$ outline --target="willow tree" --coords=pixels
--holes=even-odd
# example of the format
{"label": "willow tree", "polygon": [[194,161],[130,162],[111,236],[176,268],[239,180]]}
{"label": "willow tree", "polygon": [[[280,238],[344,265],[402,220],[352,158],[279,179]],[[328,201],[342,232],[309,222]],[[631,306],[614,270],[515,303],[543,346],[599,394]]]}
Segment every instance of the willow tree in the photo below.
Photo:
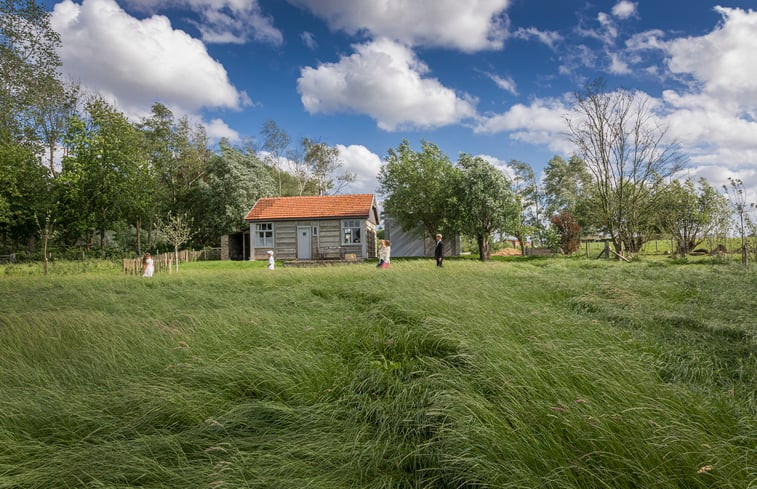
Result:
{"label": "willow tree", "polygon": [[665,187],[668,178],[683,167],[684,160],[676,144],[667,138],[667,129],[655,115],[650,99],[642,93],[625,90],[606,91],[603,81],[595,81],[584,90],[576,93],[573,113],[566,118],[570,138],[592,177],[591,195],[594,211],[601,229],[609,234],[616,252],[620,253],[624,250],[634,253],[640,251],[642,245],[653,232],[658,192]]}

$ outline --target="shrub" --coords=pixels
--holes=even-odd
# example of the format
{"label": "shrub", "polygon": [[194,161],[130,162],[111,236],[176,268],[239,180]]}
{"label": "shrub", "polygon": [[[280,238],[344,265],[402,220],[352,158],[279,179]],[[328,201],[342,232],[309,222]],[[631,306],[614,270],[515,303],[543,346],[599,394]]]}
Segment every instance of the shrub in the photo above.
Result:
{"label": "shrub", "polygon": [[580,226],[574,215],[567,210],[563,210],[558,214],[552,217],[552,222],[555,227],[560,238],[560,246],[564,254],[571,254],[578,250],[580,246]]}

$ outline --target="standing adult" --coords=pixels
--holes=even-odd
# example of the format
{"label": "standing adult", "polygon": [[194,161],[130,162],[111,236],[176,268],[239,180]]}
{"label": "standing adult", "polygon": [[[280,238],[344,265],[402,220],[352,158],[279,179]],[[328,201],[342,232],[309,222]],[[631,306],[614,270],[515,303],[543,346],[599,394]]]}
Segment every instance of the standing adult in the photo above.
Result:
{"label": "standing adult", "polygon": [[436,242],[434,254],[436,261],[437,267],[443,267],[444,250],[444,246],[442,240],[442,234],[436,234],[435,238]]}

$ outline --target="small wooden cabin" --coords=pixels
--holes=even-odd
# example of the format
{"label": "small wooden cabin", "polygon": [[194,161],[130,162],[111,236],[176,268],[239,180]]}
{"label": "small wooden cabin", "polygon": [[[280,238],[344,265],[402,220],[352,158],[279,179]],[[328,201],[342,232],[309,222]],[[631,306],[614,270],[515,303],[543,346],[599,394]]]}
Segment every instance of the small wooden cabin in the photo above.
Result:
{"label": "small wooden cabin", "polygon": [[348,195],[260,198],[246,216],[244,220],[250,224],[250,260],[267,259],[267,250],[273,250],[276,259],[289,260],[357,259],[376,258],[376,228],[379,223],[378,208],[373,194],[354,194]]}

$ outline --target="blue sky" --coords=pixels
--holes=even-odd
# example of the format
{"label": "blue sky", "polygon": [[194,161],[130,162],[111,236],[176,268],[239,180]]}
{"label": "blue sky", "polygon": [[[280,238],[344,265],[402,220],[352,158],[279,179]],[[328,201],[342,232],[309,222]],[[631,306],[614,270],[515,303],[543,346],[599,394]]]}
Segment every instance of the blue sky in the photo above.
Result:
{"label": "blue sky", "polygon": [[742,178],[757,201],[757,12],[754,0],[712,2],[700,0],[612,1],[560,0],[156,0],[67,0],[46,2],[63,43],[61,53],[64,74],[108,98],[135,121],[147,114],[152,103],[160,100],[174,111],[206,126],[211,137],[260,143],[259,130],[271,118],[297,142],[306,136],[339,147],[344,167],[359,174],[351,192],[376,191],[376,173],[388,150],[406,138],[418,149],[421,138],[438,144],[454,161],[460,152],[480,155],[502,168],[511,159],[527,161],[539,172],[553,155],[569,156],[573,149],[565,137],[564,117],[570,114],[571,94],[589,80],[603,76],[609,87],[637,90],[651,101],[660,120],[690,159],[686,176],[703,176],[720,186],[730,177]]}

